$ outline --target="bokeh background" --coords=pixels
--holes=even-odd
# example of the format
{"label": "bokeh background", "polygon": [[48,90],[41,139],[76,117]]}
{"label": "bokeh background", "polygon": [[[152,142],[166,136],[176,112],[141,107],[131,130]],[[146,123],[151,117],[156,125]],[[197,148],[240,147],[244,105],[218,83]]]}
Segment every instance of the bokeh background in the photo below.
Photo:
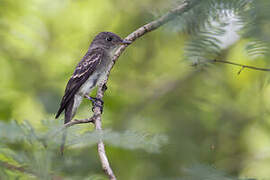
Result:
{"label": "bokeh background", "polygon": [[[173,23],[144,36],[128,47],[112,70],[104,100],[103,125],[107,139],[106,148],[109,159],[117,177],[124,180],[153,179],[202,179],[251,178],[270,178],[270,94],[269,73],[245,69],[238,75],[239,67],[221,64],[209,64],[201,66],[192,66],[193,62],[185,56],[185,46],[190,40],[189,34],[175,30]],[[0,173],[2,179],[105,179],[97,154],[92,125],[80,125],[69,132],[69,139],[84,137],[83,144],[75,145],[71,143],[67,146],[64,159],[58,156],[58,143],[52,143],[53,148],[44,148],[41,143],[53,127],[60,127],[64,117],[54,120],[66,84],[76,65],[83,56],[94,36],[101,31],[112,31],[123,37],[155,18],[175,5],[176,2],[160,0],[140,0],[136,1],[114,0],[27,0],[23,1],[7,0],[0,0],[0,136]],[[244,50],[250,37],[235,38],[233,43],[221,51],[217,58],[260,67],[269,67],[269,54],[253,58]],[[79,109],[76,118],[91,117],[91,103],[85,100]],[[262,28],[260,33],[265,42],[269,41],[269,21],[260,22],[256,25]],[[11,170],[6,167],[4,162],[25,167],[36,174]],[[92,133],[91,136],[80,136],[80,133]],[[263,5],[268,1],[257,1]]]}

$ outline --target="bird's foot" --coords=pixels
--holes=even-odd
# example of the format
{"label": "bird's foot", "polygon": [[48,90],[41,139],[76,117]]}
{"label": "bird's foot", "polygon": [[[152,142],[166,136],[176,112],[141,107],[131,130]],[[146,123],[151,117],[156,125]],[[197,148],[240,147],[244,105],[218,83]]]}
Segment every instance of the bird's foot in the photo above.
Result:
{"label": "bird's foot", "polygon": [[94,113],[94,108],[97,107],[99,107],[101,111],[102,114],[103,110],[103,105],[104,103],[102,99],[101,101],[101,99],[89,96],[86,95],[85,98],[89,99],[92,103],[92,107],[93,105],[92,110]]}
{"label": "bird's foot", "polygon": [[92,103],[92,107],[93,105],[92,110],[94,112],[95,107],[99,107],[102,115],[103,111],[103,109],[104,101],[98,98],[93,98]]}

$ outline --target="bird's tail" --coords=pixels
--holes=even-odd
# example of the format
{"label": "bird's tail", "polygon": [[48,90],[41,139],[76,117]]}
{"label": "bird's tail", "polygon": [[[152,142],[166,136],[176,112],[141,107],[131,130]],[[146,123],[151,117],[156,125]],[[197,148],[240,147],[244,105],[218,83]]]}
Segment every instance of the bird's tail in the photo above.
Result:
{"label": "bird's tail", "polygon": [[[65,119],[64,124],[69,123],[67,122],[71,121],[72,117],[72,110],[74,102],[74,99],[70,101],[65,110]],[[67,134],[67,129],[64,129],[62,137],[62,140],[60,150],[61,155],[63,156],[64,152],[64,148],[66,140]]]}

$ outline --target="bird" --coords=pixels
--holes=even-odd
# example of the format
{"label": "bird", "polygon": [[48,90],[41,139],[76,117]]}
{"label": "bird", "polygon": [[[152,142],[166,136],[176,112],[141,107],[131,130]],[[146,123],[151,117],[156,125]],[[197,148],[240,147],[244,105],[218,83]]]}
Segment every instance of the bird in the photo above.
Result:
{"label": "bird", "polygon": [[[78,108],[85,97],[92,101],[95,106],[97,101],[101,101],[103,105],[103,102],[100,100],[87,95],[91,94],[90,93],[96,86],[101,84],[106,76],[106,75],[109,70],[109,66],[113,59],[114,54],[117,49],[122,45],[128,45],[132,41],[124,40],[119,36],[114,33],[110,32],[101,32],[97,34],[91,43],[86,53],[81,60],[77,65],[74,72],[70,78],[66,86],[64,94],[61,101],[60,106],[56,114],[55,118],[57,119],[61,114],[64,110],[64,124],[65,124],[71,121],[75,115]],[[66,132],[65,130],[63,137],[61,148],[61,154],[63,154],[65,140],[66,138]]]}

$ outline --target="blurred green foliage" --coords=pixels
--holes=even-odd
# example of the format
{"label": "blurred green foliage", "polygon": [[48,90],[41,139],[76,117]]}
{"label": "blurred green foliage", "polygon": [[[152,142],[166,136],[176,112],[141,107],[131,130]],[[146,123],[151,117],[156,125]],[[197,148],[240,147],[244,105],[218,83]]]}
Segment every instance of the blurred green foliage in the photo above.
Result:
{"label": "blurred green foliage", "polygon": [[[144,36],[128,47],[115,66],[110,77],[104,101],[103,125],[105,130],[103,135],[109,159],[117,177],[121,179],[195,179],[224,179],[229,180],[238,178],[252,177],[260,179],[270,177],[270,96],[269,73],[245,69],[238,75],[239,68],[227,65],[212,65],[208,64],[193,68],[186,55],[187,44],[197,45],[192,31],[182,32],[180,21],[176,21]],[[80,125],[70,128],[68,142],[64,158],[59,157],[59,130],[63,120],[53,120],[66,84],[75,67],[86,51],[93,37],[101,31],[112,31],[123,37],[161,14],[177,3],[172,1],[158,0],[131,1],[119,0],[110,1],[106,0],[28,0],[22,1],[0,0],[0,140],[0,179],[49,179],[53,178],[74,179],[106,179],[99,162],[95,143],[100,135],[93,132],[93,125]],[[248,24],[252,26],[244,36],[226,49],[218,48],[219,52],[214,54],[217,58],[266,68],[269,64],[268,50],[270,35],[269,24],[269,0],[259,0],[249,6],[249,15],[255,17]],[[91,103],[84,101],[75,118],[85,118],[91,115]],[[25,168],[25,173],[6,168],[5,162]],[[263,56],[250,57],[256,48],[263,51]],[[207,43],[195,51],[207,52]],[[188,23],[195,21],[200,15],[196,14]]]}

